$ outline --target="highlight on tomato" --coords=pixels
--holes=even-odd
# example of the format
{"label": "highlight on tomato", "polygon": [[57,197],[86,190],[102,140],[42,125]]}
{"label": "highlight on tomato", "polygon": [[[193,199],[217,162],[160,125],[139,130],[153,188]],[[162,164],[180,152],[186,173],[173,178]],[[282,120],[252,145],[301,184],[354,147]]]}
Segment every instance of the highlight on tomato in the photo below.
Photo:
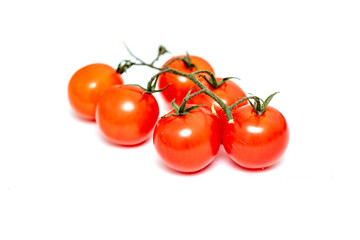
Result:
{"label": "highlight on tomato", "polygon": [[98,104],[96,112],[96,121],[102,133],[110,142],[121,145],[134,145],[139,144],[147,140],[151,135],[159,116],[159,106],[152,93],[147,91],[139,86],[127,85],[117,85],[106,90]]}
{"label": "highlight on tomato", "polygon": [[254,100],[254,104],[249,100],[250,105],[245,106],[234,109],[233,114],[234,123],[229,123],[226,121],[221,121],[222,133],[222,142],[226,151],[234,162],[245,168],[254,169],[263,169],[271,166],[278,162],[286,150],[289,140],[289,130],[287,122],[283,115],[276,109],[268,105],[272,98],[276,93],[271,95],[264,101],[257,97],[252,97]]}
{"label": "highlight on tomato", "polygon": [[115,69],[108,65],[100,63],[91,64],[84,67],[75,72],[75,73],[71,78],[68,85],[68,98],[71,106],[77,115],[84,119],[91,120],[95,120],[95,116],[96,108],[98,102],[105,90],[115,85],[119,84],[123,84],[123,80],[121,76]]}
{"label": "highlight on tomato", "polygon": [[[158,84],[159,88],[164,88],[169,85],[167,89],[161,92],[161,94],[165,100],[170,104],[174,98],[176,104],[180,105],[183,99],[186,95],[191,89],[198,91],[199,89],[192,81],[185,77],[171,73],[164,73],[159,76]],[[204,59],[200,57],[196,56],[184,55],[180,55],[182,56],[177,56],[170,59],[163,65],[162,69],[168,68],[177,70],[184,73],[189,74],[199,70],[209,71],[214,73],[214,71],[210,64]],[[197,79],[207,87],[210,87],[208,83],[197,74]]]}
{"label": "highlight on tomato", "polygon": [[172,106],[176,106],[174,110],[160,119],[154,130],[153,141],[156,150],[165,165],[174,170],[185,173],[190,173],[200,171],[211,163],[217,154],[221,143],[220,126],[219,121],[211,112],[207,107],[188,105],[188,108],[181,112],[174,101]]}

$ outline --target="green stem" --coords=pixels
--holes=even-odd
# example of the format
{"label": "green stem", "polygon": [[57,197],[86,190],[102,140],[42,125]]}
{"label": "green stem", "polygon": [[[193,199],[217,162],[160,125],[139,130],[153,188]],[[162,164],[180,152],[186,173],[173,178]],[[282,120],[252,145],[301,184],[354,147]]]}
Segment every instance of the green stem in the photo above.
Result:
{"label": "green stem", "polygon": [[160,45],[158,51],[157,57],[150,63],[147,63],[141,59],[131,52],[131,51],[125,43],[124,44],[124,45],[128,52],[137,62],[133,62],[129,60],[124,60],[119,64],[117,69],[116,72],[121,74],[125,72],[128,69],[135,65],[136,66],[147,66],[149,67],[160,71],[164,69],[154,66],[154,63],[159,60],[160,56],[161,56],[169,51],[164,47],[165,46]]}
{"label": "green stem", "polygon": [[131,51],[125,43],[123,43],[126,49],[130,55],[140,62],[140,63],[144,64],[146,63],[131,52]]}
{"label": "green stem", "polygon": [[[258,116],[259,116],[266,112],[266,109],[268,105],[274,96],[280,92],[276,92],[267,97],[267,98],[265,101],[260,98],[256,96],[243,97],[230,106],[228,107],[232,110],[235,106],[244,101],[249,101],[249,103],[252,107]],[[250,99],[254,99],[254,103],[251,102]]]}
{"label": "green stem", "polygon": [[204,73],[208,74],[210,77],[210,81],[205,75],[201,74],[200,75],[200,77],[203,77],[211,86],[211,87],[215,89],[220,87],[222,85],[227,81],[231,79],[240,79],[236,77],[227,77],[222,79],[221,81],[217,82],[217,80],[215,76],[212,72],[204,70],[200,71],[197,71],[197,73]]}
{"label": "green stem", "polygon": [[235,107],[242,102],[246,101],[250,99],[254,99],[256,97],[253,96],[249,96],[251,97],[244,97],[240,99],[234,103],[230,106],[229,107],[231,110]]}
{"label": "green stem", "polygon": [[[269,96],[265,101],[255,96],[246,97],[239,100],[230,106],[228,106],[215,94],[198,80],[196,76],[198,74],[206,73],[210,76],[210,80],[205,75],[202,76],[213,88],[217,88],[233,77],[221,79],[218,83],[213,73],[209,71],[203,70],[199,71],[196,65],[192,64],[190,60],[190,55],[187,53],[186,57],[177,57],[171,60],[162,68],[155,67],[154,63],[158,60],[160,56],[168,52],[165,47],[159,45],[158,56],[149,64],[145,62],[133,54],[124,42],[125,46],[130,55],[136,59],[139,63],[126,60],[119,64],[117,72],[122,73],[132,66],[137,65],[147,66],[151,68],[159,70],[160,72],[153,76],[149,82],[146,89],[138,85],[140,87],[147,93],[152,93],[162,91],[168,87],[169,85],[164,88],[159,90],[155,90],[159,76],[167,72],[185,77],[195,83],[201,90],[192,94],[188,93],[179,108],[173,100],[174,106],[176,105],[176,114],[188,114],[193,109],[201,106],[199,105],[190,107],[189,109],[186,109],[186,103],[194,96],[204,93],[216,101],[224,111],[229,123],[234,123],[232,111],[235,106],[244,101],[248,101],[257,113],[259,116],[265,112],[267,106],[273,97],[277,92]],[[192,70],[194,67],[196,71],[189,74],[184,73],[175,69],[169,68],[169,65],[177,60],[182,60],[188,69]],[[251,102],[250,99],[254,99],[254,103]]]}
{"label": "green stem", "polygon": [[193,97],[194,97],[205,92],[205,89],[201,89],[203,90],[200,90],[196,92],[186,96],[183,100],[180,106],[179,107],[179,113],[181,113],[185,112],[186,103]]}
{"label": "green stem", "polygon": [[154,69],[161,71],[162,69],[163,68],[156,67],[152,64],[142,63],[138,64],[140,63],[136,63],[133,65],[140,66],[147,66]]}
{"label": "green stem", "polygon": [[159,60],[160,56],[164,55],[165,53],[170,52],[162,45],[160,45],[158,49],[158,54],[156,58],[149,64],[152,65],[157,61]]}
{"label": "green stem", "polygon": [[215,88],[219,87],[216,81],[216,78],[214,74],[210,71],[204,70],[199,70],[201,71],[196,71],[195,74],[200,74],[205,73],[209,75],[210,77],[210,81],[206,76],[202,75],[200,76],[203,77],[211,86],[211,87]]}
{"label": "green stem", "polygon": [[172,63],[177,60],[183,60],[186,58],[182,57],[177,57],[170,60],[170,61],[165,64],[163,68],[165,69],[169,67],[168,66]]}
{"label": "green stem", "polygon": [[199,71],[188,74],[182,72],[174,69],[165,69],[154,76],[157,79],[161,74],[166,73],[170,73],[186,77],[196,84],[203,92],[215,100],[220,106],[224,111],[225,113],[229,123],[233,123],[232,108],[231,108],[225,104],[225,102],[221,99],[209,89],[205,86],[196,78],[196,74],[197,74],[204,71]]}
{"label": "green stem", "polygon": [[189,54],[187,52],[187,56],[185,57],[176,57],[172,59],[164,65],[163,69],[162,70],[169,68],[169,65],[174,62],[178,60],[179,60],[183,61],[186,66],[189,70],[192,70],[194,67],[197,71],[198,69],[198,67],[194,64],[191,63]]}

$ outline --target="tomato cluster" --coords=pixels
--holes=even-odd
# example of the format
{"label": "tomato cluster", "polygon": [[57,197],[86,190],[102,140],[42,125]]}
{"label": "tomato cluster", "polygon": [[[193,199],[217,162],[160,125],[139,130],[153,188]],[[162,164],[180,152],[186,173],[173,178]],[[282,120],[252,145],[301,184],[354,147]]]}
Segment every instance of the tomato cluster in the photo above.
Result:
{"label": "tomato cluster", "polygon": [[[210,164],[218,153],[221,143],[234,162],[245,168],[256,169],[263,169],[272,165],[279,161],[287,147],[289,139],[289,128],[283,115],[276,109],[268,105],[274,95],[269,96],[265,101],[255,96],[247,96],[241,88],[229,78],[221,78],[215,77],[214,70],[207,61],[197,56],[183,55],[171,58],[160,68],[153,66],[159,57],[168,51],[161,46],[157,57],[152,63],[148,64],[136,57],[137,62],[126,60],[120,63],[117,70],[105,64],[91,64],[80,69],[72,77],[68,86],[68,95],[71,106],[80,117],[90,120],[96,121],[103,135],[111,142],[122,145],[134,145],[142,143],[153,134],[153,142],[156,150],[166,165],[171,168],[180,172],[197,172]],[[143,65],[160,70],[157,74],[151,78],[146,88],[136,85],[124,85],[121,74],[133,65]],[[173,108],[171,112],[159,118],[159,106],[153,94],[158,91]]]}

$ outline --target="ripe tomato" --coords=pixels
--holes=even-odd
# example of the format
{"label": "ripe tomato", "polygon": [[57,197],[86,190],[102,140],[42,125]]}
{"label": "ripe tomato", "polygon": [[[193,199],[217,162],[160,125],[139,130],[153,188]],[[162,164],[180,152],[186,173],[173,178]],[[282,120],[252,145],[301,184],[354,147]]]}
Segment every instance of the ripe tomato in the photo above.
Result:
{"label": "ripe tomato", "polygon": [[233,110],[233,115],[235,123],[231,124],[227,123],[227,121],[221,121],[222,125],[222,139],[225,150],[229,154],[233,161],[243,167],[253,169],[259,169],[268,167],[276,163],[284,153],[287,147],[289,139],[289,131],[287,123],[285,119],[281,113],[273,107],[267,106],[267,111],[258,116],[258,115],[250,104]]}
{"label": "ripe tomato", "polygon": [[78,70],[72,77],[68,85],[68,98],[72,107],[77,114],[81,117],[85,119],[91,120],[95,120],[95,116],[96,106],[101,96],[105,90],[112,86],[116,84],[124,84],[120,74],[116,73],[115,69],[110,66],[103,64],[90,64]]}
{"label": "ripe tomato", "polygon": [[160,119],[154,130],[153,140],[155,148],[165,164],[169,167],[180,172],[195,172],[204,168],[212,162],[216,155],[219,149],[221,141],[220,126],[218,119],[214,117],[209,109],[204,107],[200,107],[192,111],[187,115],[178,116],[174,115]]}
{"label": "ripe tomato", "polygon": [[[242,89],[234,82],[230,80],[228,80],[217,88],[214,88],[210,87],[210,90],[215,93],[218,97],[224,101],[226,105],[230,106],[231,105],[241,98],[246,97],[246,95]],[[216,101],[212,98],[205,94],[200,94],[190,99],[189,102],[198,105],[205,105],[210,108],[214,105],[215,111],[218,112],[222,109]],[[237,107],[243,106],[247,104],[247,100],[237,105]],[[222,80],[222,78],[216,78],[218,82]]]}
{"label": "ripe tomato", "polygon": [[96,120],[104,136],[110,141],[116,144],[125,145],[135,145],[143,142],[150,136],[159,116],[159,107],[156,100],[152,94],[144,93],[144,90],[137,86],[123,85],[118,85],[110,88],[104,93],[98,104],[96,114]]}
{"label": "ripe tomato", "polygon": [[[194,89],[195,91],[200,90],[192,81],[185,77],[170,73],[161,74],[158,80],[158,85],[159,89],[166,88],[164,87],[168,86],[165,90],[160,93],[169,104],[174,98],[176,104],[181,105],[182,100],[191,89]],[[214,73],[214,71],[210,64],[205,60],[199,57],[195,56],[190,56],[191,63],[197,66],[198,70],[205,70]],[[197,71],[195,67],[188,69],[183,60],[176,60],[168,65],[169,68],[178,70],[187,74]],[[209,88],[209,84],[205,80],[198,76],[198,80],[202,82],[205,86]],[[165,63],[163,67],[169,62],[178,57],[186,57],[184,56],[177,56],[170,59]]]}

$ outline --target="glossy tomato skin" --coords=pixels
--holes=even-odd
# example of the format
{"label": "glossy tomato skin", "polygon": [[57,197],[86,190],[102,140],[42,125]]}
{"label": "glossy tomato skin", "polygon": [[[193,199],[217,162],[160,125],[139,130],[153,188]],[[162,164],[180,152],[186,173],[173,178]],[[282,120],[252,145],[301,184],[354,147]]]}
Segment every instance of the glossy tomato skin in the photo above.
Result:
{"label": "glossy tomato skin", "polygon": [[177,171],[187,173],[196,172],[208,166],[214,159],[219,149],[221,141],[220,126],[218,119],[212,115],[211,111],[205,107],[201,107],[192,111],[189,115],[177,116],[169,116],[160,120],[156,126],[154,131],[153,140],[155,148],[165,164],[169,167]]}
{"label": "glossy tomato skin", "polygon": [[272,107],[268,106],[266,112],[259,116],[255,112],[251,106],[248,105],[234,110],[233,115],[235,123],[230,124],[225,121],[222,121],[222,141],[225,149],[233,161],[243,167],[251,169],[262,169],[270,166],[278,162],[286,150],[289,140],[289,130],[288,125],[283,115],[279,111]]}
{"label": "glossy tomato skin", "polygon": [[123,84],[122,78],[120,74],[116,73],[115,69],[105,64],[98,63],[88,65],[78,70],[71,78],[68,85],[68,97],[70,104],[78,116],[85,119],[90,120],[95,120],[96,106],[100,98],[106,89],[117,84]]}
{"label": "glossy tomato skin", "polygon": [[142,93],[145,91],[136,86],[124,85],[118,85],[110,88],[104,93],[98,104],[96,114],[96,120],[103,135],[111,142],[122,145],[135,145],[143,142],[149,138],[156,123],[159,116],[159,107],[156,100],[152,94]]}
{"label": "glossy tomato skin", "polygon": [[[169,103],[174,99],[177,104],[180,105],[183,99],[190,90],[194,89],[193,93],[199,89],[192,81],[185,77],[170,73],[165,73],[159,76],[158,85],[159,89],[166,88],[164,87],[169,86],[165,90],[161,92],[161,94],[165,100]],[[198,70],[206,70],[214,73],[214,70],[208,62],[202,58],[195,56],[190,56],[190,61],[198,67]],[[189,74],[196,71],[196,68],[188,69],[182,60],[175,60],[174,62],[170,63],[168,67]],[[199,81],[201,81],[205,86],[209,88],[209,85],[203,78],[197,77]],[[186,57],[184,56],[177,56],[170,59],[165,63],[163,67],[170,61],[175,58],[180,57]]]}
{"label": "glossy tomato skin", "polygon": [[[218,97],[224,101],[226,105],[230,106],[231,105],[241,98],[246,97],[246,95],[244,91],[234,82],[230,80],[229,80],[217,88],[214,88],[210,87],[210,90],[215,93]],[[189,100],[189,103],[200,105],[204,105],[210,108],[211,108],[214,103],[215,112],[223,111],[221,107],[219,105],[215,100],[204,93],[194,97]],[[249,104],[245,101],[237,105],[237,107],[243,106]],[[223,79],[221,78],[217,78],[217,81],[219,82]]]}

